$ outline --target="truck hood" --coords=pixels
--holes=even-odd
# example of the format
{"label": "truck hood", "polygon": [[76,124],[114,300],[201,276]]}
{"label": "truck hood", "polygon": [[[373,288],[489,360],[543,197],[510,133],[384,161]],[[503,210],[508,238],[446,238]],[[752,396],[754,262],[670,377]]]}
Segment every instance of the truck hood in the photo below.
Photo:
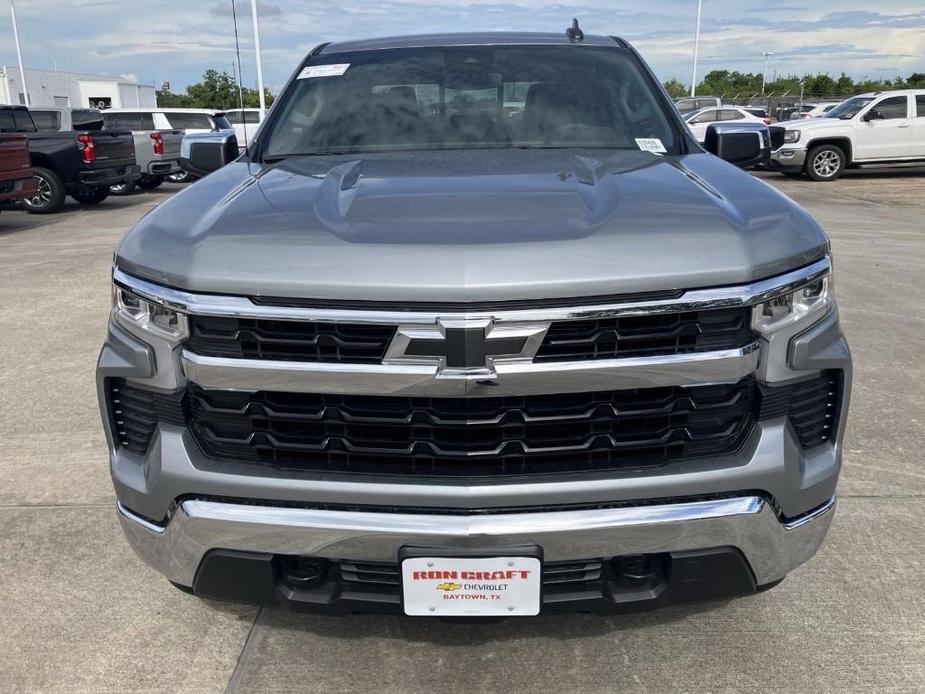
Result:
{"label": "truck hood", "polygon": [[116,262],[123,271],[155,282],[191,291],[270,297],[415,302],[463,302],[604,296],[743,283],[782,273],[817,259],[828,248],[828,238],[804,210],[768,185],[706,153],[668,158],[640,151],[564,150],[469,150],[291,158],[275,165],[235,162],[182,191],[143,218],[117,248]]}
{"label": "truck hood", "polygon": [[821,118],[804,119],[792,121],[785,121],[777,124],[785,127],[789,130],[811,131],[840,130],[846,129],[849,125],[851,121],[845,121],[835,118],[819,117]]}

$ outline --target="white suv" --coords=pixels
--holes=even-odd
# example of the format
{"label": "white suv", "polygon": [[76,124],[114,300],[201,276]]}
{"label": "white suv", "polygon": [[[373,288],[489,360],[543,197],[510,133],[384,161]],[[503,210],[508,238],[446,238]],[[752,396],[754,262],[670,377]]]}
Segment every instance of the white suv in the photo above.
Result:
{"label": "white suv", "polygon": [[245,108],[241,109],[229,109],[226,113],[226,118],[231,125],[235,132],[238,142],[239,149],[244,150],[248,143],[253,140],[261,122],[261,114],[259,108]]}
{"label": "white suv", "polygon": [[153,119],[155,129],[164,130],[182,130],[186,134],[192,133],[213,132],[233,129],[223,110],[186,108],[137,107],[107,109],[106,114],[121,113],[139,113],[150,114]]}
{"label": "white suv", "polygon": [[772,153],[772,167],[785,174],[798,175],[805,173],[813,180],[822,181],[836,180],[847,167],[871,164],[883,164],[925,162],[925,89],[862,94],[848,99],[822,117],[786,123],[782,146]]}

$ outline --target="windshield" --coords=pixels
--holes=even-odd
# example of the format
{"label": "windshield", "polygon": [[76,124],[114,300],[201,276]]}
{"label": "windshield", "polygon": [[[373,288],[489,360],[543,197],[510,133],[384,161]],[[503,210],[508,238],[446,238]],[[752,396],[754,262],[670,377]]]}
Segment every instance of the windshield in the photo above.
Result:
{"label": "windshield", "polygon": [[394,49],[335,54],[306,66],[284,95],[269,131],[265,134],[264,158],[277,159],[295,155],[384,151],[406,149],[507,148],[515,147],[641,149],[637,139],[659,139],[669,154],[678,152],[678,138],[664,108],[637,62],[623,49],[563,46],[502,46]]}
{"label": "windshield", "polygon": [[200,130],[211,131],[217,129],[213,125],[213,120],[207,113],[164,112],[164,114],[171,129],[186,130]]}
{"label": "windshield", "polygon": [[95,109],[89,109],[85,110],[75,110],[71,111],[73,128],[76,130],[102,130],[104,127],[104,122],[100,111]]}
{"label": "windshield", "polygon": [[217,114],[212,117],[214,124],[216,130],[233,130],[231,123],[227,118],[226,114]]}
{"label": "windshield", "polygon": [[833,118],[838,118],[844,120],[849,120],[855,116],[868,104],[874,99],[871,97],[854,97],[847,100],[826,113],[826,117]]}
{"label": "windshield", "polygon": [[8,110],[0,110],[0,132],[9,133],[36,132],[37,129],[29,112],[25,110],[12,109]]}

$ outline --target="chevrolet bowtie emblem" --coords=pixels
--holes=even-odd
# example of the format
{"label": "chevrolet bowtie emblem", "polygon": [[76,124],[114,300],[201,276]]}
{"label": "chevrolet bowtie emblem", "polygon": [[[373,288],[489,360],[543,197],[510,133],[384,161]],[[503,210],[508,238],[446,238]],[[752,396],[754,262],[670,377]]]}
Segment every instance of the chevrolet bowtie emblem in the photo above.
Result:
{"label": "chevrolet bowtie emblem", "polygon": [[493,375],[495,364],[507,362],[532,362],[548,327],[548,323],[517,323],[499,324],[490,319],[438,319],[434,326],[411,325],[400,325],[383,363],[404,363],[435,364],[441,376],[466,376]]}

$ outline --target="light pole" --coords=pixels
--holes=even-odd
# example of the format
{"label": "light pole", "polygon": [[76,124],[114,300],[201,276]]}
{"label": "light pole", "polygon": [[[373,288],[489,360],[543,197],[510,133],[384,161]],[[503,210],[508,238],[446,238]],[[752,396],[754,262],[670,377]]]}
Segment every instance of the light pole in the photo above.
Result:
{"label": "light pole", "polygon": [[761,91],[762,97],[765,93],[767,77],[768,63],[769,57],[776,55],[772,52],[764,52],[762,54],[765,60],[764,65],[762,80],[762,89]]}
{"label": "light pole", "polygon": [[259,36],[257,5],[257,0],[251,0],[253,26],[256,58],[256,64],[259,98],[260,115],[261,121],[264,120],[266,108],[264,92]]}
{"label": "light pole", "polygon": [[694,48],[693,63],[691,85],[690,96],[693,97],[696,95],[696,91],[698,64],[698,60],[700,36],[701,24],[702,4],[702,0],[698,0]]}
{"label": "light pole", "polygon": [[14,0],[10,0],[10,5],[15,47],[19,64],[19,68],[25,105],[29,106],[29,97],[27,89],[23,63],[19,38]]}

